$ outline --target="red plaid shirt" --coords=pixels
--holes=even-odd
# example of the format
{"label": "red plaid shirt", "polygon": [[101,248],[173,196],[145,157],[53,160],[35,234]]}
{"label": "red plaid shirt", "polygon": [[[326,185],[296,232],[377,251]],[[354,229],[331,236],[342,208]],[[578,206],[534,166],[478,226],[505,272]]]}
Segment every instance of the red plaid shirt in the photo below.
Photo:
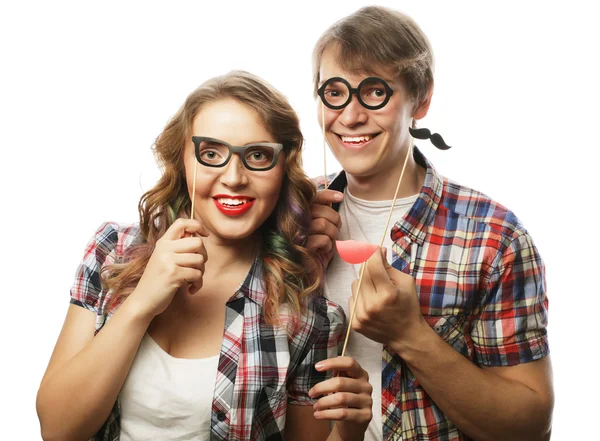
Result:
{"label": "red plaid shirt", "polygon": [[[345,325],[344,309],[320,296],[312,297],[297,329],[291,333],[287,330],[286,306],[282,306],[282,325],[272,326],[265,323],[262,308],[265,297],[262,274],[263,270],[261,259],[257,258],[244,281],[226,304],[226,317],[211,414],[211,440],[282,440],[287,404],[312,405],[315,401],[308,396],[308,390],[327,377],[325,373],[315,371],[314,364],[318,361],[337,356]],[[104,290],[100,281],[100,271],[105,265],[120,261],[125,250],[140,240],[138,227],[106,223],[101,226],[86,248],[83,260],[78,269],[71,292],[71,302],[96,313],[96,333],[100,331],[115,310],[108,310],[111,293]],[[120,407],[118,399],[106,422],[92,440],[114,441],[119,439],[120,427]]]}
{"label": "red plaid shirt", "polygon": [[[432,328],[452,347],[475,364],[482,366],[508,366],[540,359],[549,353],[546,331],[548,301],[546,295],[545,271],[543,263],[529,234],[513,213],[484,195],[440,176],[419,150],[415,148],[415,160],[427,170],[422,190],[409,212],[392,227],[391,232],[393,257],[391,266],[414,277],[423,316]],[[407,366],[399,356],[384,348],[382,379],[382,406],[383,440],[397,440],[468,440],[434,403]],[[342,192],[347,183],[344,172],[333,179],[329,188]]]}

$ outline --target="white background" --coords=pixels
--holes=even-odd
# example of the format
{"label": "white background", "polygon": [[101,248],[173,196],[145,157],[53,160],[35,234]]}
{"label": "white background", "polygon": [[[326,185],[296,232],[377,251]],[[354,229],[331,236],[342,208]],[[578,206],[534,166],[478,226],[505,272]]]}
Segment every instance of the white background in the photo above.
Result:
{"label": "white background", "polygon": [[[35,395],[67,309],[70,285],[87,240],[104,220],[136,222],[138,198],[159,176],[149,147],[164,125],[194,88],[211,76],[239,68],[258,74],[284,92],[300,115],[306,138],[305,168],[311,177],[322,173],[322,139],[318,130],[311,80],[311,50],[319,35],[334,21],[366,4],[360,1],[341,0],[314,4],[250,2],[23,2],[0,5],[0,96],[1,286],[0,439],[39,440]],[[556,395],[553,440],[591,439],[597,431],[598,368],[595,362],[598,313],[597,228],[598,118],[598,16],[585,2],[468,2],[380,1],[412,15],[430,38],[436,57],[436,85],[432,108],[422,125],[442,134],[453,149],[442,153],[421,141],[421,148],[443,174],[482,191],[514,210],[530,231],[546,263],[550,303],[550,335]],[[330,173],[338,169],[331,156],[327,156]]]}

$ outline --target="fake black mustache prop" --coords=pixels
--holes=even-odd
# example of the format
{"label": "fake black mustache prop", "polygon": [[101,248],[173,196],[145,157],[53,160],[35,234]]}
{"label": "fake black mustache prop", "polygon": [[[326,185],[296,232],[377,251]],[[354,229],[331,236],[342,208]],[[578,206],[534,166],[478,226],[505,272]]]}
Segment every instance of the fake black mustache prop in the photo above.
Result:
{"label": "fake black mustache prop", "polygon": [[437,133],[431,134],[430,130],[426,128],[414,129],[409,127],[409,131],[411,135],[415,138],[424,140],[429,139],[434,146],[441,150],[447,150],[451,148],[451,146],[447,145],[444,141],[442,137]]}

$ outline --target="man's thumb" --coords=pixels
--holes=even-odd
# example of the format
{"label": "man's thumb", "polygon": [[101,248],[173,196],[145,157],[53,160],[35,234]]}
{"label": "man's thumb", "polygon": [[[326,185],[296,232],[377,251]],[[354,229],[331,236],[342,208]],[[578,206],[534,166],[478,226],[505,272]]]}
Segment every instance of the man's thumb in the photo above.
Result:
{"label": "man's thumb", "polygon": [[387,271],[388,268],[392,268],[392,267],[388,261],[387,254],[388,256],[388,253],[387,248],[383,247],[379,249],[381,250],[381,255],[384,266]]}

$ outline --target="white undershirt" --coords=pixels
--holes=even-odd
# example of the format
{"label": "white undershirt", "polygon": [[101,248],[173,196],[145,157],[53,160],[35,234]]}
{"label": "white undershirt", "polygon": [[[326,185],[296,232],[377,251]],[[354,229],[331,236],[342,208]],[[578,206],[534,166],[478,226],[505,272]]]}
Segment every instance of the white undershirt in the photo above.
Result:
{"label": "white undershirt", "polygon": [[210,430],[211,410],[219,356],[197,359],[174,358],[166,352],[146,333],[143,338],[126,380],[120,393],[121,413],[121,441],[187,440],[206,441],[210,440]]}
{"label": "white undershirt", "polygon": [[[340,205],[339,212],[343,223],[338,240],[348,240],[365,241],[379,246],[382,238],[392,201],[366,201],[352,196],[346,186],[344,199]],[[355,332],[351,331],[346,351],[346,355],[353,357],[368,373],[373,389],[373,418],[365,434],[365,441],[382,441],[381,386],[382,362],[383,347],[381,343],[375,342]],[[328,268],[325,284],[325,293],[328,298],[342,306],[349,320],[348,300],[351,295],[351,286],[353,281],[359,278],[360,265],[354,265],[346,263],[336,253],[332,259]],[[396,200],[390,224],[383,246],[387,248],[388,262],[392,261],[392,257],[390,232],[395,222],[404,216],[415,202],[417,195]]]}

